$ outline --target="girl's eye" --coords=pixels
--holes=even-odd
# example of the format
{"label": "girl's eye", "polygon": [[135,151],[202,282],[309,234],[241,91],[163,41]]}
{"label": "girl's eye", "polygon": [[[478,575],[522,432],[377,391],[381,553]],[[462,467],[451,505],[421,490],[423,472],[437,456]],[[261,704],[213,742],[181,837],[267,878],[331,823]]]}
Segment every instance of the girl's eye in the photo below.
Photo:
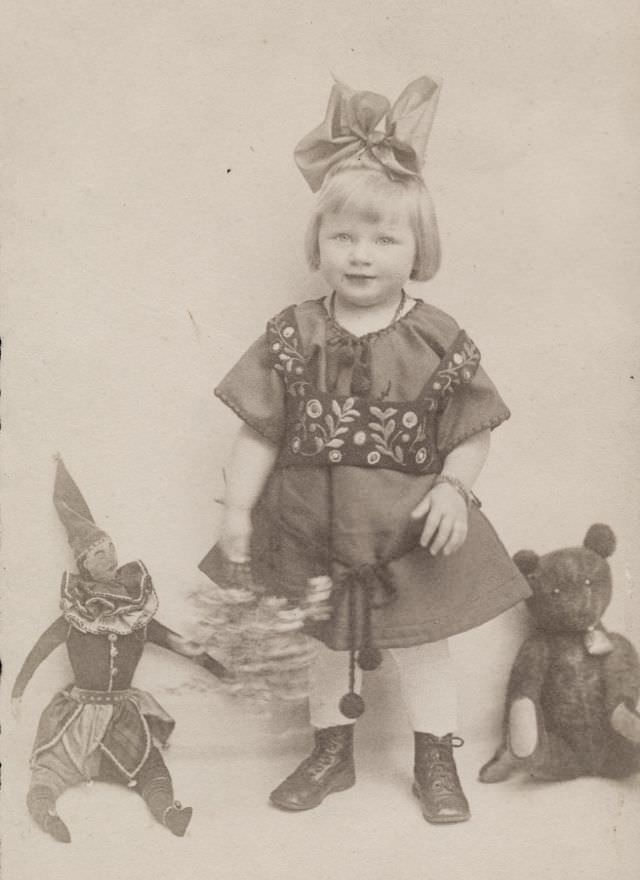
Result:
{"label": "girl's eye", "polygon": [[338,241],[345,242],[350,241],[350,236],[346,233],[338,233],[333,237]]}
{"label": "girl's eye", "polygon": [[383,236],[378,239],[378,243],[385,245],[390,244],[394,244],[396,240],[389,236]]}

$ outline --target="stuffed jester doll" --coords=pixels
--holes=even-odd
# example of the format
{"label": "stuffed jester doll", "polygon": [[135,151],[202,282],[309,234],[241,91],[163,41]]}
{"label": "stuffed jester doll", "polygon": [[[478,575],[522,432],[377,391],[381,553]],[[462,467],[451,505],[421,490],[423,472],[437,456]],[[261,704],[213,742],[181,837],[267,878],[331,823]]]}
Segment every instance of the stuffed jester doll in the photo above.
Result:
{"label": "stuffed jester doll", "polygon": [[192,659],[217,677],[224,678],[225,670],[212,656],[153,619],[159,603],[149,574],[142,562],[136,561],[118,567],[115,548],[109,536],[96,526],[84,498],[58,457],[53,501],[67,532],[77,565],[77,573],[64,573],[61,588],[61,616],[44,632],[23,663],[12,692],[15,709],[34,671],[56,647],[65,643],[76,680],[57,693],[41,715],[31,759],[32,775],[27,797],[27,807],[38,825],[58,841],[70,842],[69,830],[56,811],[56,800],[66,789],[91,779],[126,784],[141,795],[155,818],[177,836],[184,836],[193,811],[174,800],[172,781],[157,744],[166,745],[175,723],[150,694],[130,686],[147,641]]}

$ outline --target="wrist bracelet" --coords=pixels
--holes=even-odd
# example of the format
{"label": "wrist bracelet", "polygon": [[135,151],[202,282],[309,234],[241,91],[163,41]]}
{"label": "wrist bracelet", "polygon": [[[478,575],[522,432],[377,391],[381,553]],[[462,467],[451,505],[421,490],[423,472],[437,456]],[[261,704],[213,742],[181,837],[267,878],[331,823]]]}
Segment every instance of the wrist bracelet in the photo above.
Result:
{"label": "wrist bracelet", "polygon": [[453,475],[442,473],[436,477],[433,485],[435,486],[439,484],[449,484],[456,490],[463,499],[468,509],[476,499],[473,493],[467,488],[463,482]]}

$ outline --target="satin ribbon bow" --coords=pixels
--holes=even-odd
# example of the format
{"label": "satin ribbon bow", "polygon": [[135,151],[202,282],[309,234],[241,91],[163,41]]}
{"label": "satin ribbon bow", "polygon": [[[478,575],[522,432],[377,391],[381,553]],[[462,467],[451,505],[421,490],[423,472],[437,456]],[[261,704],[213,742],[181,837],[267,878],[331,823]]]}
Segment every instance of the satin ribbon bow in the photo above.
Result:
{"label": "satin ribbon bow", "polygon": [[[324,121],[300,141],[294,151],[295,161],[313,192],[320,188],[330,168],[342,161],[362,153],[372,155],[393,177],[420,176],[441,86],[426,75],[415,80],[406,87],[393,106],[384,96],[369,91],[355,91],[338,81],[332,88]],[[385,117],[385,131],[378,130],[377,126]]]}

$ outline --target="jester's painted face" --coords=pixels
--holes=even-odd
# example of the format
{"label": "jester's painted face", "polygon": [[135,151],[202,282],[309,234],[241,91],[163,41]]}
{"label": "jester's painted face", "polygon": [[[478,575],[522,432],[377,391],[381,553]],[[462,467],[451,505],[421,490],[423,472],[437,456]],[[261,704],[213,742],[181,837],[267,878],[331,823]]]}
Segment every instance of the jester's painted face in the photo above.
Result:
{"label": "jester's painted face", "polygon": [[90,547],[86,552],[82,560],[82,565],[88,572],[95,581],[100,582],[110,581],[114,578],[118,567],[118,563],[114,544],[109,538],[105,536]]}

